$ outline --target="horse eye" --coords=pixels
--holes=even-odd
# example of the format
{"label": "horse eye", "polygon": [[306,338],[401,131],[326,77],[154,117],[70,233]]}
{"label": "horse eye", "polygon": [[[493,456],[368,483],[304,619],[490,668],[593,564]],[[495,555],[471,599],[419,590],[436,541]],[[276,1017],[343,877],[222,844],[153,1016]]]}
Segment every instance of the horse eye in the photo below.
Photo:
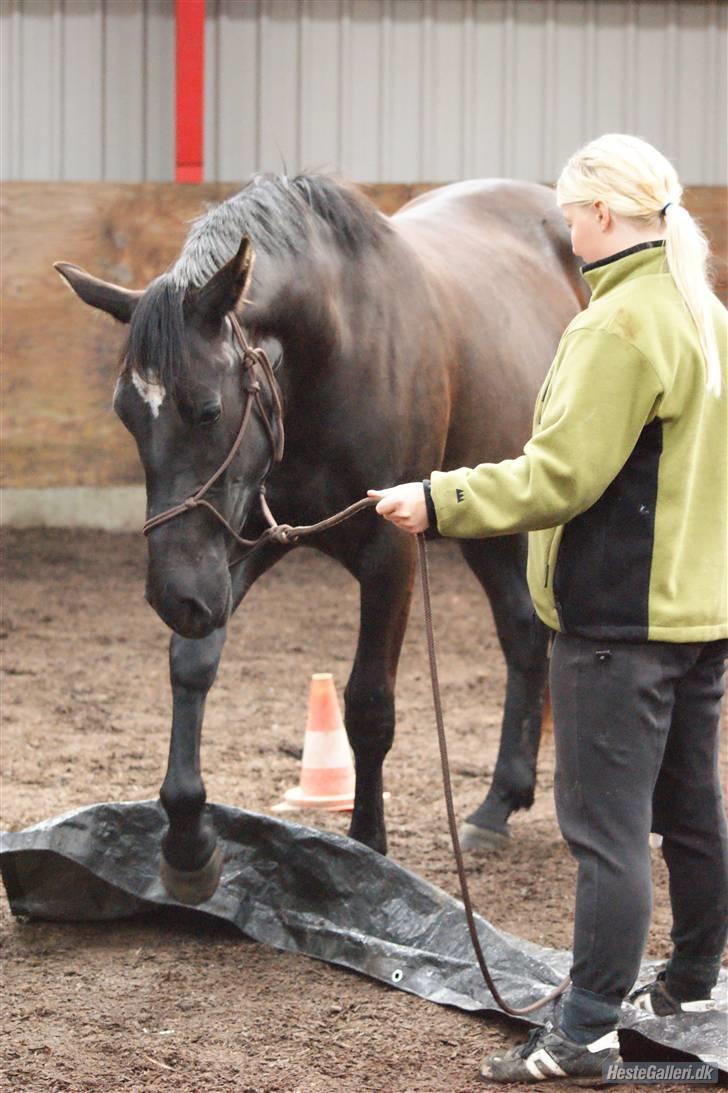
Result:
{"label": "horse eye", "polygon": [[221,414],[221,405],[217,400],[206,404],[202,406],[196,417],[195,423],[199,425],[206,426],[214,424],[219,418]]}

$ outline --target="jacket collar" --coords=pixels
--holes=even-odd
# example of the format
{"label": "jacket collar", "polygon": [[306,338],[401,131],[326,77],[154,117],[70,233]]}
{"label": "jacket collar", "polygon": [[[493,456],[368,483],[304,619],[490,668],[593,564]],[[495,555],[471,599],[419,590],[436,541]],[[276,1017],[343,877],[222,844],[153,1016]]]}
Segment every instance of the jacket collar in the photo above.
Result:
{"label": "jacket collar", "polygon": [[592,299],[602,296],[623,282],[646,274],[658,274],[667,272],[664,250],[664,239],[639,244],[593,263],[588,264],[581,267],[582,274],[592,290]]}

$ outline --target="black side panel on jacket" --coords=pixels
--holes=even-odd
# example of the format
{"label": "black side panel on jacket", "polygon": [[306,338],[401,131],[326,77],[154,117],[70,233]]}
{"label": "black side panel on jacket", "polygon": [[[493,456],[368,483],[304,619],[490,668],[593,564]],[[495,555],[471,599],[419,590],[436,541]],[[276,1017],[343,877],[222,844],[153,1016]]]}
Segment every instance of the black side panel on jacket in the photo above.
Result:
{"label": "black side panel on jacket", "polygon": [[621,471],[596,503],[565,526],[558,554],[554,583],[555,597],[561,628],[566,633],[587,637],[643,642],[648,640],[648,614],[650,571],[653,545],[659,464],[662,448],[662,422],[656,419],[643,429],[633,451]]}

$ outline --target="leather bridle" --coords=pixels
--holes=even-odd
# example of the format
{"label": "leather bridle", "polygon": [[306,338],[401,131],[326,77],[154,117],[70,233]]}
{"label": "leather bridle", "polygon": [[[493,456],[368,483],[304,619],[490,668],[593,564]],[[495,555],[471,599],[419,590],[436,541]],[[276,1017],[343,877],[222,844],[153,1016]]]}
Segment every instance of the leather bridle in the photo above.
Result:
{"label": "leather bridle", "polygon": [[[145,536],[158,527],[181,515],[200,507],[206,508],[241,546],[248,548],[258,545],[264,538],[276,538],[280,541],[286,541],[283,529],[287,526],[276,524],[265,499],[265,484],[260,485],[260,503],[269,528],[259,539],[250,540],[242,538],[215,506],[205,496],[232,463],[240,448],[255,407],[269,439],[272,453],[266,477],[272,466],[282,460],[285,441],[282,400],[280,388],[268,355],[261,346],[251,347],[236,316],[231,312],[228,316],[234,340],[241,352],[241,383],[246,396],[240,426],[227,456],[207,481],[183,501],[148,519],[142,529]],[[263,401],[261,384],[256,374],[258,367],[265,378],[271,398],[271,415],[267,411]],[[270,535],[273,530],[278,532],[277,536]]]}

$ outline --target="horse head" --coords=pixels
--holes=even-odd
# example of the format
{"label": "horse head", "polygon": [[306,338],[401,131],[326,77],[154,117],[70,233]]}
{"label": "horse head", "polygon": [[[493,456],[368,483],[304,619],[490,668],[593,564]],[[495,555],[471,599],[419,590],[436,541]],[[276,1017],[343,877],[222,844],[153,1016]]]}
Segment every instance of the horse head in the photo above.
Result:
{"label": "horse head", "polygon": [[[219,517],[236,529],[242,526],[272,461],[274,437],[264,403],[274,392],[261,390],[254,357],[241,340],[235,315],[251,279],[254,255],[249,239],[244,236],[236,254],[199,287],[179,283],[174,271],[160,276],[141,293],[101,281],[75,266],[58,262],[55,267],[80,299],[130,326],[113,401],[115,412],[134,438],[146,476],[148,543],[147,599],[166,624],[184,637],[201,638],[226,624],[231,610],[230,552],[236,544]],[[205,505],[190,505],[189,500],[206,484]],[[260,413],[245,411],[254,394]],[[235,449],[244,415],[248,418],[243,437]],[[215,475],[233,451],[232,459],[221,475]],[[180,509],[156,525],[155,517]]]}

